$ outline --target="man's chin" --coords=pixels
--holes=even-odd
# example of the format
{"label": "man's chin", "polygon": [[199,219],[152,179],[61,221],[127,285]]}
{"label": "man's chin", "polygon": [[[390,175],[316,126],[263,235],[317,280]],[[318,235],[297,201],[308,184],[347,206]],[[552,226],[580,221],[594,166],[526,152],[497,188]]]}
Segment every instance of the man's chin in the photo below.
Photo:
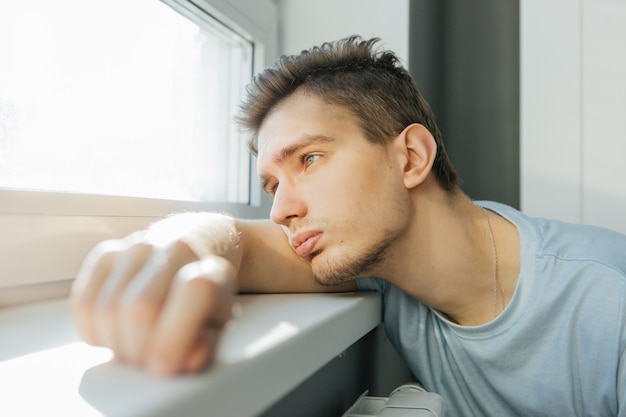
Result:
{"label": "man's chin", "polygon": [[318,282],[323,285],[329,286],[341,284],[346,282],[353,281],[357,278],[367,276],[374,276],[381,267],[385,258],[385,253],[393,240],[390,236],[389,240],[385,240],[378,242],[370,247],[359,250],[333,247],[331,250],[327,249],[313,255],[310,260],[313,272]]}
{"label": "man's chin", "polygon": [[329,287],[336,286],[346,282],[350,280],[351,279],[347,279],[344,277],[324,277],[326,276],[320,277],[319,275],[315,275],[316,282],[321,285]]}
{"label": "man's chin", "polygon": [[335,286],[355,279],[354,268],[345,268],[345,264],[329,262],[329,259],[324,259],[324,255],[319,255],[312,258],[311,261],[312,270],[316,280],[320,284],[326,286]]}

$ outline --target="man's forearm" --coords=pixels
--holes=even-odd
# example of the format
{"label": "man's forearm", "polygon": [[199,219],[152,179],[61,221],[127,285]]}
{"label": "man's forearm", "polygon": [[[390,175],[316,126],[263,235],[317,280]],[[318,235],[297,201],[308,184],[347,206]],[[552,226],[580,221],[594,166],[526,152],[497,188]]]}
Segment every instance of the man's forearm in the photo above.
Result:
{"label": "man's forearm", "polygon": [[186,243],[199,259],[212,255],[222,256],[230,261],[237,270],[241,262],[240,234],[235,224],[235,220],[230,216],[218,213],[204,212],[191,212],[172,215],[151,225],[147,231],[145,237],[148,242],[159,245],[165,245],[178,240]]}
{"label": "man's forearm", "polygon": [[332,287],[322,286],[315,281],[309,262],[297,255],[290,245],[286,235],[281,227],[268,220],[245,220],[218,213],[201,212],[176,214],[153,224],[148,230],[145,238],[155,244],[165,244],[177,240],[185,242],[200,259],[208,255],[219,255],[230,261],[238,272],[236,280],[238,292],[261,293],[308,292],[347,291],[354,290],[354,285]]}

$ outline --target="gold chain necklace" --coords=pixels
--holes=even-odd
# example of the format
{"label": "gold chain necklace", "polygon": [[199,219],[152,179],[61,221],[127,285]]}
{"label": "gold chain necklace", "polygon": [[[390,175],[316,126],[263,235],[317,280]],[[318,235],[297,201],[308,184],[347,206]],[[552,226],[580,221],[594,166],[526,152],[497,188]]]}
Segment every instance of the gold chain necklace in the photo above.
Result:
{"label": "gold chain necklace", "polygon": [[494,236],[490,222],[489,216],[487,210],[483,207],[481,207],[483,211],[487,224],[493,252],[493,305],[493,317],[496,318],[497,316],[497,254]]}

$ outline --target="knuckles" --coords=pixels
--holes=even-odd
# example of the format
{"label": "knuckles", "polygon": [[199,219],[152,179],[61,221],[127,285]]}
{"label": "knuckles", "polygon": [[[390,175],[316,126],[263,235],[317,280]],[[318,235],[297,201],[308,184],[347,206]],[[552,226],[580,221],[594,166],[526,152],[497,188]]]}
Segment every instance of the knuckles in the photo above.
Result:
{"label": "knuckles", "polygon": [[[80,333],[87,343],[111,348],[117,356],[136,362],[153,348],[146,342],[155,329],[174,287],[184,295],[176,303],[183,303],[192,296],[201,299],[204,306],[202,311],[203,321],[213,333],[220,331],[231,317],[235,288],[236,269],[230,261],[218,256],[208,256],[200,260],[184,241],[173,242],[169,247],[156,246],[141,240],[141,236],[132,235],[123,239],[105,241],[95,246],[85,259],[72,291],[70,302],[70,311]],[[197,370],[214,356],[216,336],[212,333],[212,337],[197,346],[183,366],[188,372]],[[130,340],[123,340],[127,335],[135,335]],[[194,329],[200,334],[208,329]],[[136,335],[145,335],[143,341]]]}
{"label": "knuckles", "polygon": [[126,297],[119,301],[115,308],[117,312],[116,314],[120,321],[124,321],[125,326],[136,327],[147,327],[152,325],[158,317],[163,302],[149,294],[143,293],[133,297]]}
{"label": "knuckles", "polygon": [[177,275],[178,283],[186,287],[185,291],[196,294],[204,300],[207,308],[206,315],[207,322],[213,325],[223,326],[231,317],[233,303],[235,291],[235,267],[227,260],[218,256],[211,256],[187,265],[182,268]]}

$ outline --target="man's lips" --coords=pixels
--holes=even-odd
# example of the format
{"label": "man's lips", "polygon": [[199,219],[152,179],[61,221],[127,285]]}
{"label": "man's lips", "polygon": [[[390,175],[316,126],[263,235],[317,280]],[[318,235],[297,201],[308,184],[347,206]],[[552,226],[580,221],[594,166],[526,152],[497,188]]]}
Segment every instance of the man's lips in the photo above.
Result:
{"label": "man's lips", "polygon": [[322,232],[308,232],[304,233],[299,233],[294,236],[292,240],[292,244],[297,254],[301,257],[308,257],[314,250],[317,243],[322,236]]}

